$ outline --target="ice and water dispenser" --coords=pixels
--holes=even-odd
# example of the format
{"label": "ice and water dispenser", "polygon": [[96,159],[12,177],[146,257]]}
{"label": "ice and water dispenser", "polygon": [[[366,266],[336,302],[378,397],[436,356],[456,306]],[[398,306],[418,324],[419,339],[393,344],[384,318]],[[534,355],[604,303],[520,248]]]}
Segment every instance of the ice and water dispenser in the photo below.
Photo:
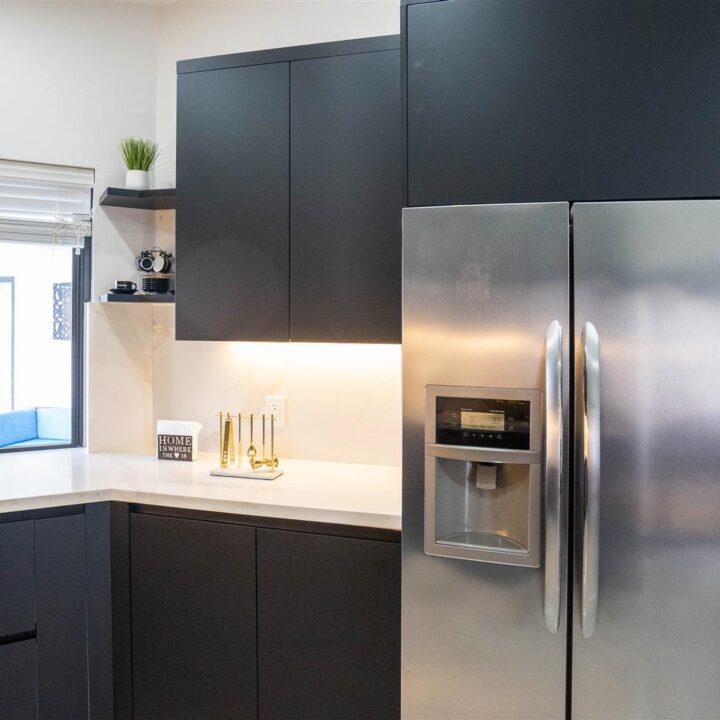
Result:
{"label": "ice and water dispenser", "polygon": [[542,486],[541,451],[542,434],[540,405],[542,393],[535,389],[505,389],[430,385],[426,392],[425,443],[425,552],[429,554],[496,563],[535,567],[540,565],[540,546]]}

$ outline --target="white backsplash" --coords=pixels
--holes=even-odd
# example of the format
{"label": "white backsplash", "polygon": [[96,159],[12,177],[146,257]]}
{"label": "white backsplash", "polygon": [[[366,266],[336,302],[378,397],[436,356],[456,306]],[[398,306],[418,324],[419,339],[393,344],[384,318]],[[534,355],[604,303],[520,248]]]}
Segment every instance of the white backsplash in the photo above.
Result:
{"label": "white backsplash", "polygon": [[137,453],[152,452],[154,443],[153,418],[153,348],[152,337],[153,315],[151,306],[95,303],[86,304],[86,335],[87,339],[85,385],[85,442],[90,452],[128,452]]}
{"label": "white backsplash", "polygon": [[[285,395],[287,410],[286,427],[276,432],[280,457],[399,466],[401,459],[401,353],[399,345],[198,342],[174,340],[174,307],[157,305],[147,314],[147,308],[133,307],[121,308],[128,313],[137,313],[138,322],[130,324],[118,307],[94,309],[96,320],[89,328],[89,377],[96,379],[91,385],[89,419],[108,424],[89,433],[91,452],[107,451],[110,438],[116,451],[116,436],[123,428],[115,428],[115,418],[149,425],[151,435],[156,419],[197,420],[204,426],[200,434],[200,451],[215,451],[218,444],[218,411],[263,413],[265,395]],[[143,349],[124,354],[131,367],[115,373],[112,368],[118,360],[108,349],[130,341],[145,349],[149,340],[153,343],[150,358]],[[150,371],[152,378],[150,386],[153,421],[149,420],[142,403],[137,403],[138,386],[148,388],[145,378]],[[126,452],[143,452],[140,430],[134,427]],[[104,411],[111,396],[116,410],[112,414]]]}

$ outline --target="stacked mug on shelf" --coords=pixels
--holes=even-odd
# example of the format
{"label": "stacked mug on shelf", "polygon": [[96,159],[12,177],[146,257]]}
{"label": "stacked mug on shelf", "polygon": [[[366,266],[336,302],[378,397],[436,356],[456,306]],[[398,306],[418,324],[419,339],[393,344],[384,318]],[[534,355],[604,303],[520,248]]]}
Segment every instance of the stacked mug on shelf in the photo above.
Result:
{"label": "stacked mug on shelf", "polygon": [[110,295],[134,295],[138,290],[138,284],[143,295],[161,295],[174,294],[175,290],[172,269],[174,258],[172,252],[165,251],[158,247],[147,250],[142,250],[135,260],[135,267],[139,273],[138,283],[128,280],[117,280],[114,287],[109,290]]}
{"label": "stacked mug on shelf", "polygon": [[140,273],[140,288],[144,294],[166,294],[174,291],[172,284],[173,275],[171,273],[173,261],[173,253],[164,251],[158,247],[148,250],[142,250],[135,260],[135,267]]}

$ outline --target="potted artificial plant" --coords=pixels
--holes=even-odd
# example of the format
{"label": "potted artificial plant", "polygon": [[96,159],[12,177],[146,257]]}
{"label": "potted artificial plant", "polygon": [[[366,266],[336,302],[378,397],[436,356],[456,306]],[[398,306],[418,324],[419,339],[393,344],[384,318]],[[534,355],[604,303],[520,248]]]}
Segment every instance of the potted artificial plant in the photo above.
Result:
{"label": "potted artificial plant", "polygon": [[135,190],[149,190],[149,172],[156,160],[159,152],[157,143],[149,140],[134,138],[123,138],[120,143],[120,150],[127,168],[126,179],[126,187]]}

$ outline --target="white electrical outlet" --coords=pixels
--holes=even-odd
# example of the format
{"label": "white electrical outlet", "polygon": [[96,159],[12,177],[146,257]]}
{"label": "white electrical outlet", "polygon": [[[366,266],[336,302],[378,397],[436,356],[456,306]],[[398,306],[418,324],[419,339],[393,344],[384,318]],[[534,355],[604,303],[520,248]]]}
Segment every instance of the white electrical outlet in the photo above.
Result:
{"label": "white electrical outlet", "polygon": [[275,417],[275,428],[281,428],[285,427],[286,413],[286,409],[285,396],[265,396],[265,412],[267,416],[274,415]]}

